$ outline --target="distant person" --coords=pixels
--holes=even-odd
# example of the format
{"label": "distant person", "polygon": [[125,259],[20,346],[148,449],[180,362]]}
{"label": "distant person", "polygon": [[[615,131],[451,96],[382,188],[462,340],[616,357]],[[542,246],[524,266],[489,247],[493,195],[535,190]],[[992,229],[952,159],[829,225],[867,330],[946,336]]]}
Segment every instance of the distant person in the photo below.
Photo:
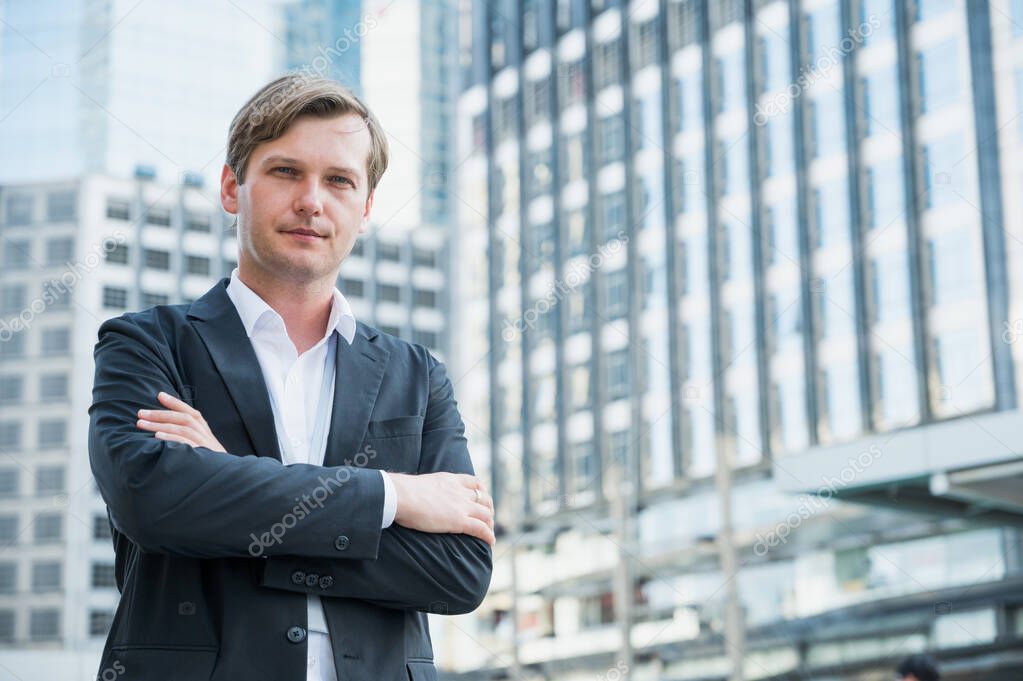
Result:
{"label": "distant person", "polygon": [[458,614],[475,610],[488,590],[492,568],[493,502],[472,467],[461,418],[445,368],[426,348],[378,331],[355,317],[336,283],[342,263],[368,224],[375,188],[387,165],[387,140],[375,116],[351,92],[331,80],[291,75],[265,85],[231,121],[220,196],[224,210],[237,216],[238,267],[191,305],[162,305],[109,320],[99,328],[89,435],[89,459],[112,525],[120,599],[101,659],[99,678],[147,681],[328,681],[436,679],[427,613]]}
{"label": "distant person", "polygon": [[915,654],[907,657],[898,665],[896,676],[897,681],[939,681],[940,675],[935,661],[932,657],[922,654]]}

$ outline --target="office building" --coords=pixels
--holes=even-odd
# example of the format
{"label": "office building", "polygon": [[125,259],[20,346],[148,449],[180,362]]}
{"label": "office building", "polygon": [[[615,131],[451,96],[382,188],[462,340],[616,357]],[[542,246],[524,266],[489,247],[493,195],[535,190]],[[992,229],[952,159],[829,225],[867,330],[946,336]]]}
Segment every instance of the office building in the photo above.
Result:
{"label": "office building", "polygon": [[468,678],[595,678],[726,679],[739,668],[747,679],[885,678],[899,656],[926,649],[941,658],[944,679],[1005,678],[1021,674],[1021,415],[1019,411],[1023,290],[1019,191],[1023,65],[1023,4],[1005,1],[893,0],[505,0],[461,5],[463,88],[458,105],[460,240],[468,269],[484,279],[463,289],[476,316],[459,331],[473,351],[459,354],[471,396],[466,416],[475,458],[487,460],[501,527],[491,594],[475,616],[458,620],[458,654],[449,667]]}

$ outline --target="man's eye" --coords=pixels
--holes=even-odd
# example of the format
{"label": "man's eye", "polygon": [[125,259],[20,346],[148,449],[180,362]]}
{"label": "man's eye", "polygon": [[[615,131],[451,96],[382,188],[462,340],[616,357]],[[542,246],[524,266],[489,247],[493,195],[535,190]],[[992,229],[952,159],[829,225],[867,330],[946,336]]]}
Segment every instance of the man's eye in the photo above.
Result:
{"label": "man's eye", "polygon": [[330,178],[330,181],[334,183],[345,182],[354,187],[354,183],[349,178],[341,176],[334,176]]}
{"label": "man's eye", "polygon": [[288,167],[276,167],[278,168],[274,168],[274,172],[282,172],[286,174],[292,174],[296,171],[292,168]]}

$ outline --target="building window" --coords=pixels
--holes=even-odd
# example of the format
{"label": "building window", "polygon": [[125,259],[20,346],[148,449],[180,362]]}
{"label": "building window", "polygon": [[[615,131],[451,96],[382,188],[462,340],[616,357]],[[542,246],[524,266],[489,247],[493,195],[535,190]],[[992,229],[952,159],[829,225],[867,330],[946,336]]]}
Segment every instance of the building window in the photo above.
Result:
{"label": "building window", "polygon": [[63,419],[44,419],[39,422],[38,427],[38,439],[40,448],[63,447],[66,443],[66,438],[67,422]]}
{"label": "building window", "polygon": [[955,103],[960,99],[958,39],[954,38],[917,53],[917,64],[920,87],[920,100],[921,113],[929,113]]}
{"label": "building window", "polygon": [[18,496],[20,475],[19,469],[15,468],[10,468],[6,469],[0,469],[0,498],[12,498]]}
{"label": "building window", "polygon": [[46,244],[46,262],[48,266],[60,266],[65,264],[72,260],[73,256],[74,243],[72,238],[49,239]]}
{"label": "building window", "polygon": [[128,291],[125,289],[114,287],[105,286],[103,289],[103,307],[109,309],[126,309],[127,305]]}
{"label": "building window", "polygon": [[111,539],[112,535],[109,519],[105,514],[97,514],[93,516],[93,539],[99,541]]}
{"label": "building window", "polygon": [[143,309],[159,305],[167,305],[169,300],[169,295],[149,292],[142,292],[141,296],[142,306]]}
{"label": "building window", "polygon": [[130,219],[130,202],[127,200],[109,199],[106,208],[106,218],[126,221]]}
{"label": "building window", "polygon": [[[568,333],[571,334],[582,332],[588,329],[591,321],[591,306],[587,296],[587,286],[585,283],[580,285],[569,293],[568,300]],[[548,315],[553,313],[548,311]],[[542,317],[546,318],[547,314]]]}
{"label": "building window", "polygon": [[396,326],[390,325],[380,325],[380,331],[384,333],[392,336],[399,337],[401,332],[400,328]]}
{"label": "building window", "polygon": [[127,244],[117,244],[107,251],[105,257],[107,263],[114,264],[128,264],[129,257]]}
{"label": "building window", "polygon": [[4,260],[3,262],[5,270],[25,269],[30,265],[31,257],[31,242],[28,240],[7,240],[4,250]]}
{"label": "building window", "polygon": [[30,614],[30,638],[34,640],[51,640],[59,638],[59,629],[60,611],[56,609],[33,609]]}
{"label": "building window", "polygon": [[56,562],[49,561],[45,562],[37,562],[32,565],[32,590],[36,593],[45,593],[59,591],[61,587],[61,562]]}
{"label": "building window", "polygon": [[18,375],[4,375],[0,377],[0,404],[11,404],[21,402],[24,395],[24,380],[22,376]]}
{"label": "building window", "polygon": [[61,466],[45,466],[37,469],[36,474],[36,491],[37,495],[59,494],[65,491],[65,469]]}
{"label": "building window", "polygon": [[62,516],[54,513],[42,513],[36,515],[33,525],[33,533],[35,542],[39,544],[58,542],[62,535]]}
{"label": "building window", "polygon": [[879,134],[897,134],[901,127],[899,117],[898,85],[896,79],[894,67],[888,67],[873,72],[863,77],[861,84],[863,94],[862,123],[865,136],[871,136]]}
{"label": "building window", "polygon": [[17,574],[17,564],[12,562],[0,563],[0,594],[14,594],[17,589],[17,584],[16,580]]}
{"label": "building window", "polygon": [[209,276],[211,271],[211,263],[210,259],[206,257],[190,255],[186,257],[186,266],[188,274],[203,276]]}
{"label": "building window", "polygon": [[42,330],[41,339],[41,348],[42,354],[49,356],[67,354],[70,348],[70,329],[66,327],[59,328],[50,328]]}
{"label": "building window", "polygon": [[420,307],[435,308],[437,307],[437,292],[432,290],[418,289],[414,289],[413,294],[415,305]]}
{"label": "building window", "polygon": [[33,220],[34,196],[25,194],[12,194],[7,197],[5,204],[5,221],[7,226],[19,226],[31,224]]}
{"label": "building window", "polygon": [[18,522],[18,515],[5,515],[0,517],[0,546],[5,548],[15,543],[19,535]]}
{"label": "building window", "polygon": [[401,290],[399,286],[391,284],[379,284],[377,290],[379,299],[382,301],[398,303],[401,302]]}
{"label": "building window", "polygon": [[68,395],[68,375],[65,373],[50,373],[41,375],[39,382],[39,391],[41,400],[49,400],[66,399]]}
{"label": "building window", "polygon": [[170,269],[170,252],[151,249],[144,249],[144,257],[145,267],[156,270],[163,270],[165,271]]}
{"label": "building window", "polygon": [[867,190],[869,224],[871,228],[883,228],[903,217],[902,177],[901,158],[896,158],[881,162],[867,169]]}
{"label": "building window", "polygon": [[15,642],[15,610],[0,610],[0,642],[11,643]]}
{"label": "building window", "polygon": [[607,164],[616,161],[621,160],[624,154],[625,137],[622,119],[620,114],[615,114],[598,120],[597,124],[599,145],[599,157],[601,164]]}
{"label": "building window", "polygon": [[0,314],[20,314],[25,308],[27,304],[27,290],[25,285],[21,284],[13,284],[0,287]]}
{"label": "building window", "polygon": [[104,637],[108,634],[113,621],[114,613],[108,610],[94,610],[89,612],[89,633],[90,637]]}
{"label": "building window", "polygon": [[606,298],[605,312],[608,322],[624,317],[628,308],[628,273],[626,269],[618,269],[605,274]]}
{"label": "building window", "polygon": [[431,250],[419,247],[413,247],[413,264],[417,266],[436,268],[438,261],[438,255],[436,251]]}
{"label": "building window", "polygon": [[526,123],[529,126],[549,118],[550,96],[550,88],[549,81],[545,78],[538,80],[526,80],[523,94]]}
{"label": "building window", "polygon": [[164,227],[169,227],[171,224],[171,212],[169,208],[155,206],[151,206],[147,211],[145,220],[147,224]]}
{"label": "building window", "polygon": [[65,310],[69,308],[71,300],[71,289],[67,288],[58,288],[51,282],[45,282],[42,289],[43,300],[51,299],[49,306],[51,310]]}
{"label": "building window", "polygon": [[62,222],[73,221],[76,216],[76,194],[72,191],[53,192],[47,196],[47,220],[51,222]]}
{"label": "building window", "polygon": [[0,358],[12,358],[25,356],[25,345],[26,333],[23,331],[13,335],[5,342],[0,344]]}
{"label": "building window", "polygon": [[365,297],[365,286],[363,280],[356,279],[342,278],[341,285],[342,292],[347,296],[358,297]]}
{"label": "building window", "polygon": [[599,90],[620,81],[620,43],[618,39],[614,39],[607,42],[597,44],[595,52],[594,73],[595,88]]}
{"label": "building window", "polygon": [[613,351],[607,355],[606,377],[607,383],[606,390],[607,400],[612,401],[628,397],[630,388],[628,358],[628,350]]}
{"label": "building window", "polygon": [[813,123],[813,152],[815,158],[822,158],[844,152],[845,148],[844,137],[842,133],[844,126],[844,116],[843,101],[840,93],[833,91],[825,91],[811,101],[811,116]]}
{"label": "building window", "polygon": [[186,212],[185,219],[185,227],[187,231],[196,232],[207,233],[211,231],[211,219],[209,214]]}
{"label": "building window", "polygon": [[657,35],[658,31],[657,16],[636,26],[635,33],[634,68],[637,70],[654,63],[658,60],[657,49]]}
{"label": "building window", "polygon": [[400,247],[398,244],[386,242],[378,242],[376,252],[377,257],[379,260],[399,262],[401,260],[400,251]]}
{"label": "building window", "polygon": [[92,568],[91,583],[93,588],[116,588],[115,567],[113,563],[93,563]]}
{"label": "building window", "polygon": [[22,445],[22,426],[20,422],[16,421],[0,421],[0,448],[11,449],[20,449]]}
{"label": "building window", "polygon": [[745,108],[745,94],[744,55],[743,51],[735,51],[722,56],[718,59],[715,74],[717,78],[718,113],[741,110]]}
{"label": "building window", "polygon": [[548,192],[552,183],[551,154],[550,148],[528,152],[526,161],[527,177],[527,188],[528,196],[532,198],[539,196]]}
{"label": "building window", "polygon": [[565,108],[583,102],[585,95],[585,79],[581,61],[565,62],[558,65],[559,93],[561,108]]}

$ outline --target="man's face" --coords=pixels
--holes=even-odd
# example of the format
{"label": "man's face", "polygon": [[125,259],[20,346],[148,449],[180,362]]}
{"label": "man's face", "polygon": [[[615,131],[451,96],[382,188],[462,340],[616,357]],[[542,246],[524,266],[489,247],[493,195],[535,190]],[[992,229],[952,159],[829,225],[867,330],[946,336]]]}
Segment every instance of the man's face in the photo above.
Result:
{"label": "man's face", "polygon": [[363,119],[356,114],[345,114],[334,118],[298,117],[280,138],[260,145],[253,150],[244,173],[246,182],[239,185],[233,172],[226,164],[222,172],[221,198],[226,211],[238,215],[239,262],[241,267],[249,266],[273,277],[302,283],[325,279],[332,285],[341,263],[351,250],[358,235],[366,230],[372,202],[368,189],[366,170],[371,147],[371,137]]}

